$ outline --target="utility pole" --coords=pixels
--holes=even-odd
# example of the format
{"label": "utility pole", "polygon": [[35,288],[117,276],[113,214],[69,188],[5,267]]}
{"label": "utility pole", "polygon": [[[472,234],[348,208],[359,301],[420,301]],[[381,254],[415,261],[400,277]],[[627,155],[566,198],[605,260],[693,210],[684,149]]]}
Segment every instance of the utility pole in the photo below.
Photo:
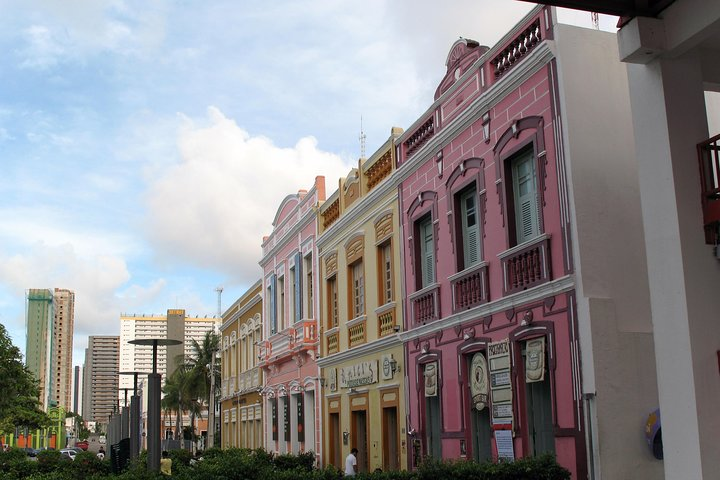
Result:
{"label": "utility pole", "polygon": [[[214,444],[216,427],[215,422],[215,360],[216,352],[213,348],[211,355],[210,366],[210,393],[209,398],[208,427],[208,444],[207,448],[212,448]],[[218,318],[222,318],[222,309],[221,298],[223,290],[222,285],[215,288],[218,297],[217,312]],[[215,326],[213,329],[213,336],[217,335],[216,328]]]}

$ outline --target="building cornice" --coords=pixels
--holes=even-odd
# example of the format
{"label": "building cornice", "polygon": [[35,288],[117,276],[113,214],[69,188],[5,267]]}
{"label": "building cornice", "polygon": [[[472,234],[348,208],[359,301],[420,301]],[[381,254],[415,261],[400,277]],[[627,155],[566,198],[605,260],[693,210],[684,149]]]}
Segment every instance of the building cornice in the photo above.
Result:
{"label": "building cornice", "polygon": [[[435,155],[437,151],[466,129],[482,115],[502,100],[508,93],[517,88],[528,78],[550,62],[555,57],[554,50],[554,42],[550,40],[544,40],[497,82],[469,104],[465,110],[452,120],[431,138],[398,168],[400,182],[404,181],[424,163]],[[440,99],[433,104],[406,132],[412,134],[417,126],[429,116],[446,99],[444,94]],[[489,59],[487,52],[474,66],[473,71]],[[406,139],[405,134],[398,139],[398,145]]]}
{"label": "building cornice", "polygon": [[[238,320],[251,309],[255,306],[262,301],[262,297],[260,293],[256,293],[252,298],[245,303],[242,307],[232,314],[228,320],[227,320],[221,325],[220,330],[222,331],[228,328],[234,322]],[[252,287],[254,288],[259,287],[259,281]]]}
{"label": "building cornice", "polygon": [[[317,247],[318,251],[324,247],[330,247],[331,242],[333,247],[345,240],[340,234],[344,229],[352,227],[354,225],[363,225],[374,218],[383,209],[397,201],[398,195],[398,187],[400,183],[400,178],[398,175],[398,170],[394,170],[392,174],[368,193],[347,212],[342,215],[327,229],[317,239]],[[372,211],[368,211],[367,205],[379,204],[380,206]]]}
{"label": "building cornice", "polygon": [[285,247],[293,239],[295,239],[298,233],[309,224],[317,221],[314,207],[310,212],[305,215],[287,232],[283,236],[262,258],[258,264],[264,269],[281,249]]}
{"label": "building cornice", "polygon": [[517,306],[522,306],[537,300],[574,290],[576,285],[574,275],[568,275],[558,279],[503,298],[465,311],[450,315],[444,318],[397,334],[404,343],[419,338],[429,336],[437,332],[475,320],[508,310]]}

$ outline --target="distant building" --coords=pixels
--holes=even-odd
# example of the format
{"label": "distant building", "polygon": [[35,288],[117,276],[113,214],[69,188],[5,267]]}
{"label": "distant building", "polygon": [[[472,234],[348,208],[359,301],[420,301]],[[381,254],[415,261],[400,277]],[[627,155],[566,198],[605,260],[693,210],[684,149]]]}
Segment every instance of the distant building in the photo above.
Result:
{"label": "distant building", "polygon": [[[158,354],[157,371],[165,377],[173,373],[178,355],[191,356],[193,353],[192,340],[202,343],[207,331],[215,331],[220,327],[221,319],[215,316],[194,317],[186,316],[185,309],[168,309],[166,315],[134,315],[122,314],[120,318],[121,327],[120,340],[120,371],[131,371],[152,372],[152,347],[128,344],[130,340],[153,338],[168,338],[181,340],[185,343],[176,347],[158,347]],[[120,388],[133,388],[133,377],[128,375],[120,378]],[[169,369],[168,358],[171,360]]]}
{"label": "distant building", "polygon": [[74,291],[55,288],[54,293],[49,289],[29,289],[26,298],[26,365],[39,382],[40,392],[40,401],[44,409],[53,406],[63,406],[67,411],[71,409],[72,361],[74,321]]}
{"label": "distant building", "polygon": [[[132,340],[154,338],[183,340],[183,345],[168,347],[158,347],[157,372],[162,375],[163,383],[179,364],[178,357],[183,355],[187,358],[194,355],[193,340],[202,345],[207,332],[217,332],[222,318],[215,316],[186,316],[185,309],[168,309],[166,315],[122,314],[120,318],[121,327],[120,342],[120,371],[152,372],[152,346],[135,345],[128,343]],[[163,417],[161,427],[167,436],[171,436],[175,429],[176,416],[172,414]],[[205,435],[207,427],[207,411],[203,411],[195,423],[198,434]],[[133,389],[133,375],[122,375],[119,381],[119,389]],[[147,396],[142,396],[141,415],[145,422],[147,413]],[[139,389],[146,391],[147,376],[142,374],[139,378]],[[182,425],[190,426],[189,416],[183,416]],[[117,392],[118,398],[124,400],[124,392]]]}
{"label": "distant building", "polygon": [[72,411],[75,413],[79,413],[82,411],[83,397],[83,367],[79,366],[74,366],[73,387],[73,407]]}
{"label": "distant building", "polygon": [[260,391],[263,385],[262,369],[258,368],[260,347],[262,336],[262,284],[257,280],[223,315],[223,324],[220,330],[222,342],[221,351],[222,384],[221,389],[221,434],[220,447],[225,448],[253,448],[263,447],[262,406]]}
{"label": "distant building", "polygon": [[119,354],[119,336],[90,336],[88,340],[88,347],[85,351],[85,362],[83,370],[82,403],[82,415],[84,420],[89,420],[103,424],[107,423],[109,415],[114,411],[117,405]]}
{"label": "distant building", "polygon": [[70,411],[72,406],[72,382],[74,317],[75,293],[69,290],[55,288],[53,298],[53,333],[51,365],[52,369],[50,395],[50,402],[63,407],[66,411]]}

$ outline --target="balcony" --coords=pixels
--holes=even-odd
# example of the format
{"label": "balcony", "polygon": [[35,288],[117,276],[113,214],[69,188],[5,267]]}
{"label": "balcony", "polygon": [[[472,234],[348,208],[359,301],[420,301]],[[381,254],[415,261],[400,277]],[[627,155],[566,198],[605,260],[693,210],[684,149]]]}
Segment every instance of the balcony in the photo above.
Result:
{"label": "balcony", "polygon": [[440,285],[435,283],[416,292],[408,296],[411,303],[413,326],[423,325],[428,322],[436,320],[440,318]]}
{"label": "balcony", "polygon": [[367,339],[366,335],[366,331],[367,317],[363,315],[364,316],[359,317],[348,322],[348,348],[356,347],[357,346],[366,343]]}
{"label": "balcony", "polygon": [[293,342],[296,347],[309,344],[314,344],[317,338],[316,335],[316,324],[315,320],[302,320],[294,325],[294,335]]}
{"label": "balcony", "polygon": [[452,291],[452,302],[453,313],[466,310],[489,301],[488,282],[488,266],[486,262],[482,262],[479,264],[464,270],[449,278]]}
{"label": "balcony", "polygon": [[335,353],[338,353],[339,349],[339,334],[336,327],[326,333],[326,355],[331,355]]}
{"label": "balcony", "polygon": [[720,135],[718,135],[697,145],[700,169],[701,185],[701,199],[703,211],[703,221],[705,230],[706,244],[717,245],[720,241],[720,234],[719,230],[720,220]]}
{"label": "balcony", "polygon": [[391,302],[377,309],[376,312],[378,320],[378,338],[394,333],[399,330],[399,326],[397,325],[395,312],[396,306],[395,302]]}
{"label": "balcony", "polygon": [[506,295],[522,291],[534,286],[550,281],[551,273],[549,235],[545,234],[499,254],[503,273],[503,294]]}

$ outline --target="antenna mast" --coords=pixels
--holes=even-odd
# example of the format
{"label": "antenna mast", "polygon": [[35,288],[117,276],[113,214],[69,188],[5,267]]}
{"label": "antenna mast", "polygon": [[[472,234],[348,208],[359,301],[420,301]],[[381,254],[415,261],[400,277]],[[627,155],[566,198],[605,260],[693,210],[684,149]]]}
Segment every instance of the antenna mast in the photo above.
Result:
{"label": "antenna mast", "polygon": [[360,155],[363,160],[365,158],[366,150],[366,136],[363,130],[363,125],[362,116],[361,114],[360,136],[359,134],[360,146]]}
{"label": "antenna mast", "polygon": [[596,12],[591,12],[591,16],[593,27],[595,30],[599,30],[599,14]]}

